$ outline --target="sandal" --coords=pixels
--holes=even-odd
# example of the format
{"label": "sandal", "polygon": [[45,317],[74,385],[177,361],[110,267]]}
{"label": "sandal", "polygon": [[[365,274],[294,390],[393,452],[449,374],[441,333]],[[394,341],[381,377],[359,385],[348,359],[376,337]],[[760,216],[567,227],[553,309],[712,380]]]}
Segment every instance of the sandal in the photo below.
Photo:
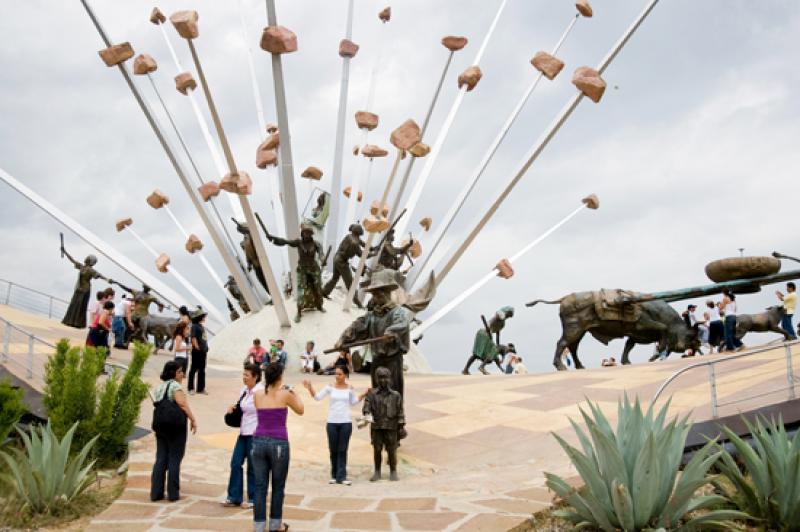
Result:
{"label": "sandal", "polygon": [[283,528],[270,532],[284,532],[288,531],[290,527],[289,524],[284,522],[283,524]]}

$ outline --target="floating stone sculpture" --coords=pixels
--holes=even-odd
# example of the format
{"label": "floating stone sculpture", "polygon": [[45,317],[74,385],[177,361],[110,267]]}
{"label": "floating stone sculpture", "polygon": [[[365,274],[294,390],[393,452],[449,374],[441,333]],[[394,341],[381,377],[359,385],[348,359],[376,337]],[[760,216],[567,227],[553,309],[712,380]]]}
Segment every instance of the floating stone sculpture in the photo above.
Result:
{"label": "floating stone sculpture", "polygon": [[466,85],[468,91],[473,90],[483,76],[479,66],[475,65],[466,69],[458,78],[458,87],[461,88]]}
{"label": "floating stone sculpture", "polygon": [[421,220],[420,220],[419,224],[423,227],[426,232],[429,231],[432,225],[432,220],[430,217],[426,217]]}
{"label": "floating stone sculpture", "polygon": [[314,180],[320,180],[323,175],[323,171],[314,166],[309,166],[302,172],[301,177]]}
{"label": "floating stone sculpture", "polygon": [[157,70],[157,64],[155,60],[150,56],[146,54],[139,54],[134,61],[134,71],[133,69],[135,75],[142,75],[147,74],[153,72]]}
{"label": "floating stone sculpture", "polygon": [[191,254],[195,253],[203,248],[203,244],[201,240],[194,234],[190,234],[185,244],[185,249]]}
{"label": "floating stone sculpture", "polygon": [[269,26],[264,29],[260,43],[260,47],[267,52],[274,54],[278,54],[291,53],[297,51],[298,47],[296,35],[292,31],[285,27],[281,26]]}
{"label": "floating stone sculpture", "polygon": [[268,123],[266,126],[266,130],[268,134],[272,134],[277,132],[278,128],[277,124],[273,123]]}
{"label": "floating stone sculpture", "polygon": [[357,145],[356,144],[353,148],[353,155],[355,156],[359,155],[360,149],[361,148]]}
{"label": "floating stone sculpture", "polygon": [[197,84],[190,72],[183,72],[185,73],[178,74],[175,78],[176,89],[183,94],[187,96],[188,90],[196,90]]}
{"label": "floating stone sculpture", "polygon": [[278,156],[277,152],[274,150],[266,150],[261,148],[261,145],[257,151],[256,162],[256,166],[261,169],[264,169],[268,166],[277,166]]}
{"label": "floating stone sculpture", "polygon": [[124,43],[113,45],[98,52],[101,58],[108,67],[115,66],[133,57],[134,51],[129,42],[122,42]]}
{"label": "floating stone sculpture", "polygon": [[595,210],[599,208],[599,198],[594,194],[590,194],[581,200],[587,207],[587,208]]}
{"label": "floating stone sculpture", "polygon": [[606,88],[606,82],[601,78],[599,72],[590,67],[584,66],[575,70],[572,82],[582,93],[596,103],[598,103],[602,97]]}
{"label": "floating stone sculpture", "polygon": [[132,218],[128,217],[129,218],[124,218],[117,221],[115,225],[117,231],[119,232],[123,231],[126,227],[131,226],[133,222]]}
{"label": "floating stone sculpture", "polygon": [[356,196],[357,202],[362,202],[363,198],[363,193],[362,191],[358,191]]}
{"label": "floating stone sculpture", "polygon": [[374,130],[378,126],[379,122],[379,117],[377,114],[367,111],[359,111],[355,113],[355,118],[357,125],[360,129]]}
{"label": "floating stone sculpture", "polygon": [[361,150],[361,155],[371,158],[378,157],[384,157],[388,155],[388,151],[375,145],[365,145]]}
{"label": "floating stone sculpture", "polygon": [[507,279],[511,278],[514,274],[513,268],[511,264],[506,258],[500,260],[495,267],[498,271],[497,276],[502,278]]}
{"label": "floating stone sculpture", "polygon": [[392,132],[390,138],[390,142],[397,148],[401,150],[407,150],[421,141],[421,130],[417,123],[413,119],[408,119]]}
{"label": "floating stone sculpture", "polygon": [[552,55],[544,51],[538,51],[531,60],[531,64],[548,79],[553,80],[560,72],[564,66],[564,62]]}
{"label": "floating stone sculpture", "polygon": [[589,18],[593,17],[593,11],[590,4],[589,4],[588,0],[576,0],[576,7],[579,13],[583,16]]}
{"label": "floating stone sculpture", "polygon": [[468,42],[468,38],[461,36],[447,36],[442,39],[441,43],[444,47],[453,52],[460,50],[466,46]]}
{"label": "floating stone sculpture", "polygon": [[274,150],[279,147],[280,143],[280,136],[277,131],[273,133],[260,145],[259,150],[263,149],[266,150]]}
{"label": "floating stone sculpture", "polygon": [[197,23],[199,18],[197,11],[191,10],[182,10],[174,13],[170,16],[170,20],[178,33],[182,38],[189,39],[193,39],[199,37],[199,28]]}
{"label": "floating stone sculpture", "polygon": [[400,245],[401,248],[407,248],[407,252],[413,260],[417,258],[422,254],[422,249],[421,244],[418,240],[414,239],[410,241],[407,239],[401,242]]}
{"label": "floating stone sculpture", "polygon": [[170,263],[170,258],[166,253],[161,253],[157,258],[155,262],[157,270],[162,273],[168,273],[168,267]]}
{"label": "floating stone sculpture", "polygon": [[238,174],[234,174],[230,173],[226,174],[220,183],[219,188],[228,192],[243,195],[249,195],[252,191],[252,181],[250,177],[246,172],[239,170]]}
{"label": "floating stone sculpture", "polygon": [[376,233],[381,232],[387,230],[390,226],[390,222],[385,218],[370,214],[364,218],[362,224],[365,230],[371,233]]}
{"label": "floating stone sculpture", "polygon": [[198,191],[203,199],[203,200],[207,202],[213,197],[219,196],[220,191],[220,187],[218,183],[214,181],[210,181],[205,183],[198,187]]}
{"label": "floating stone sculpture", "polygon": [[146,199],[148,205],[155,209],[159,209],[165,205],[169,204],[169,198],[164,193],[157,189],[155,189]]}
{"label": "floating stone sculpture", "polygon": [[749,257],[734,257],[716,260],[707,264],[705,268],[705,272],[708,278],[715,282],[723,282],[741,279],[771,275],[779,272],[781,268],[781,261],[777,258],[766,256],[753,256]]}
{"label": "floating stone sculpture", "polygon": [[378,15],[379,19],[384,23],[390,21],[391,17],[391,8],[392,7],[388,6],[387,7],[380,11]]}
{"label": "floating stone sculpture", "polygon": [[387,217],[390,209],[389,205],[385,203],[381,205],[380,201],[376,200],[371,203],[370,209],[370,214],[378,216]]}
{"label": "floating stone sculpture", "polygon": [[166,21],[166,16],[162,13],[158,7],[154,7],[152,11],[149,19],[152,24],[158,25]]}
{"label": "floating stone sculpture", "polygon": [[415,157],[425,157],[431,150],[430,146],[421,142],[419,142],[413,146],[409,150],[410,154]]}
{"label": "floating stone sculpture", "polygon": [[346,58],[351,58],[355,57],[360,47],[356,44],[350,40],[346,39],[342,39],[339,46],[339,53],[340,57]]}
{"label": "floating stone sculpture", "polygon": [[350,198],[352,193],[352,188],[349,186],[348,186],[343,189],[343,193],[345,197]]}

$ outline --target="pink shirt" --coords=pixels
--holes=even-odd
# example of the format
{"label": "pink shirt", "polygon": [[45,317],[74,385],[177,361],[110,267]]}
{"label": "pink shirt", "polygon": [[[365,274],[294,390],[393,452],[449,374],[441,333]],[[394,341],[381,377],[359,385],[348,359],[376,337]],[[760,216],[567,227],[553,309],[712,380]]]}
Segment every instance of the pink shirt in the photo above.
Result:
{"label": "pink shirt", "polygon": [[243,413],[240,429],[240,434],[243,436],[252,436],[254,433],[258,424],[258,418],[256,408],[254,402],[254,395],[257,390],[264,389],[264,385],[263,382],[259,382],[254,386],[252,390],[248,390],[245,385],[240,392],[240,397],[243,392],[245,395],[242,399],[240,405],[242,409]]}

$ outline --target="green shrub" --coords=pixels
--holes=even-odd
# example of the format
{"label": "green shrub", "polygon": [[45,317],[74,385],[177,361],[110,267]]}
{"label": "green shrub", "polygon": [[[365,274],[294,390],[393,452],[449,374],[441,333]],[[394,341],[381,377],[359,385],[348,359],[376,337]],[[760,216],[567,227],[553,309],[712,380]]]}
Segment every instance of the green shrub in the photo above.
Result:
{"label": "green shrub", "polygon": [[[554,435],[571,460],[585,484],[585,490],[577,491],[556,475],[546,473],[548,487],[572,507],[554,513],[581,528],[595,528],[607,531],[635,531],[653,528],[691,530],[724,527],[725,520],[747,518],[746,514],[737,511],[713,509],[727,501],[719,495],[695,496],[695,492],[712,480],[706,474],[719,456],[712,441],[696,453],[679,476],[679,470],[685,442],[690,426],[686,417],[665,423],[669,401],[655,416],[652,404],[644,414],[638,400],[633,406],[626,396],[619,404],[616,434],[598,406],[588,402],[593,417],[580,410],[588,430],[588,436],[574,421],[570,420],[580,442],[583,452],[570,445],[561,437]],[[687,520],[687,515],[698,510],[709,510]]]}
{"label": "green shrub", "polygon": [[0,451],[0,456],[4,459],[11,471],[11,483],[16,494],[23,503],[22,510],[28,508],[35,513],[48,513],[57,506],[71,501],[85,490],[93,480],[92,468],[95,461],[86,462],[96,437],[88,441],[76,456],[70,457],[72,438],[79,424],[74,424],[60,441],[49,423],[46,427],[34,428],[30,436],[18,429],[25,445],[25,451],[13,448],[10,454]]}
{"label": "green shrub", "polygon": [[22,400],[23,394],[22,390],[14,389],[9,380],[0,382],[0,446],[5,441],[9,434],[26,410]]}
{"label": "green shrub", "polygon": [[787,434],[781,418],[776,421],[757,418],[755,426],[743,419],[753,437],[753,448],[727,427],[722,427],[723,434],[732,443],[745,469],[744,475],[730,454],[723,449],[718,467],[724,476],[731,482],[733,489],[721,482],[720,487],[740,509],[761,520],[769,530],[790,531],[800,531],[800,430],[791,440]]}

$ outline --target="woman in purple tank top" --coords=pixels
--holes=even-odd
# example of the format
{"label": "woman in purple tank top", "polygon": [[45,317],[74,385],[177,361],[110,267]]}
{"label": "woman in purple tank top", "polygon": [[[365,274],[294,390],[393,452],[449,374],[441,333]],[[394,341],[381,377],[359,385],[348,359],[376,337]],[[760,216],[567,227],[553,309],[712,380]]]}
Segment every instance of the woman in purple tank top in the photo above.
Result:
{"label": "woman in purple tank top", "polygon": [[267,531],[266,508],[267,478],[272,477],[272,486],[269,513],[269,531],[284,531],[289,528],[288,524],[282,522],[282,514],[285,484],[289,466],[289,445],[286,424],[288,408],[292,409],[297,415],[304,415],[304,404],[291,388],[282,384],[283,366],[276,362],[268,365],[264,371],[265,388],[255,392],[254,401],[258,418],[258,424],[254,434],[251,455],[255,476],[254,525],[255,532],[263,532]]}

